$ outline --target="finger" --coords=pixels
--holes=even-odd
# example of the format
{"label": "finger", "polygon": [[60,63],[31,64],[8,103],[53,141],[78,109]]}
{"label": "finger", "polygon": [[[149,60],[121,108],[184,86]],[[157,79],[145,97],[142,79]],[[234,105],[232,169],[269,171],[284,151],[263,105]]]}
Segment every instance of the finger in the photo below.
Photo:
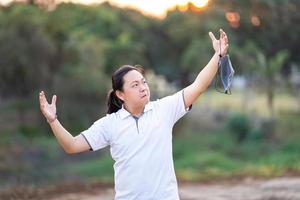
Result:
{"label": "finger", "polygon": [[225,42],[228,42],[228,38],[225,32],[223,32],[223,37]]}
{"label": "finger", "polygon": [[227,43],[225,46],[225,52],[227,53],[229,46]]}
{"label": "finger", "polygon": [[220,31],[221,33],[226,35],[226,34],[223,29],[220,29]]}
{"label": "finger", "polygon": [[48,103],[48,102],[45,95],[43,91],[41,91],[40,94],[40,100],[41,104],[45,104]]}
{"label": "finger", "polygon": [[39,100],[40,104],[43,104],[44,103],[43,92],[42,90],[39,94]]}
{"label": "finger", "polygon": [[225,33],[224,32],[220,32],[220,38],[222,45],[227,44],[228,43],[228,39]]}
{"label": "finger", "polygon": [[42,99],[42,97],[40,97],[40,109],[44,115],[44,110],[46,106],[46,104]]}
{"label": "finger", "polygon": [[221,29],[222,33],[222,38],[224,38],[225,42],[228,43],[228,38],[226,33]]}
{"label": "finger", "polygon": [[222,38],[221,41],[222,45],[224,45],[228,44],[228,38],[226,37]]}
{"label": "finger", "polygon": [[222,29],[219,29],[219,38],[222,39],[223,37]]}
{"label": "finger", "polygon": [[222,29],[221,29],[225,36],[227,36],[226,32]]}
{"label": "finger", "polygon": [[51,105],[56,105],[57,96],[55,95],[53,95]]}
{"label": "finger", "polygon": [[212,32],[209,32],[209,35],[212,41],[213,42],[217,40]]}
{"label": "finger", "polygon": [[226,34],[224,37],[225,42],[228,43],[228,38]]}

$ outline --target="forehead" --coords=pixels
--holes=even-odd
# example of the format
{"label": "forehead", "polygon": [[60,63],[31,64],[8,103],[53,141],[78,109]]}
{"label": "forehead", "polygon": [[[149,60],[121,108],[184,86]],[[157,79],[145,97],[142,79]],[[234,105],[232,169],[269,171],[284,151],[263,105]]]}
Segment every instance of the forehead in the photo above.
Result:
{"label": "forehead", "polygon": [[125,76],[124,74],[124,81],[125,85],[127,83],[129,84],[134,81],[139,81],[144,78],[142,74],[139,72],[135,70],[133,70],[129,71]]}

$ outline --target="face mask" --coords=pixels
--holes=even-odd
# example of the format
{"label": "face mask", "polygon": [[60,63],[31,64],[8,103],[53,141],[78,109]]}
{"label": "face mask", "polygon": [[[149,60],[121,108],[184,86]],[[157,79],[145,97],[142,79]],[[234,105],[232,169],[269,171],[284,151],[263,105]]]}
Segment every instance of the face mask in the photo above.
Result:
{"label": "face mask", "polygon": [[229,55],[228,54],[220,58],[219,66],[220,70],[220,76],[223,88],[224,88],[224,93],[227,94],[231,94],[231,92],[230,90],[234,74],[234,70],[231,63]]}

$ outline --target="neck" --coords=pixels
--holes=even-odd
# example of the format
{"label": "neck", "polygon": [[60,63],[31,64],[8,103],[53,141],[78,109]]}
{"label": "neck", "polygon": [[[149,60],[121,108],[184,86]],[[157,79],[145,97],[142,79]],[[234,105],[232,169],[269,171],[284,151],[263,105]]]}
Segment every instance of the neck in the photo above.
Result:
{"label": "neck", "polygon": [[124,103],[124,108],[130,113],[134,116],[138,117],[143,113],[144,109],[145,106],[137,106],[129,105]]}

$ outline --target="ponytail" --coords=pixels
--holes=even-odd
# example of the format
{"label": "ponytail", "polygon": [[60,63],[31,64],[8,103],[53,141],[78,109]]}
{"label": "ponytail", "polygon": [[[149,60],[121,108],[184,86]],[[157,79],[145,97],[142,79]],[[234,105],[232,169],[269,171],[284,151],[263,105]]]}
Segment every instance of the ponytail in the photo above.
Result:
{"label": "ponytail", "polygon": [[116,95],[114,90],[110,90],[108,94],[108,98],[107,103],[108,109],[107,114],[110,114],[116,112],[120,109],[122,108],[122,102],[123,104],[122,100],[119,99]]}

